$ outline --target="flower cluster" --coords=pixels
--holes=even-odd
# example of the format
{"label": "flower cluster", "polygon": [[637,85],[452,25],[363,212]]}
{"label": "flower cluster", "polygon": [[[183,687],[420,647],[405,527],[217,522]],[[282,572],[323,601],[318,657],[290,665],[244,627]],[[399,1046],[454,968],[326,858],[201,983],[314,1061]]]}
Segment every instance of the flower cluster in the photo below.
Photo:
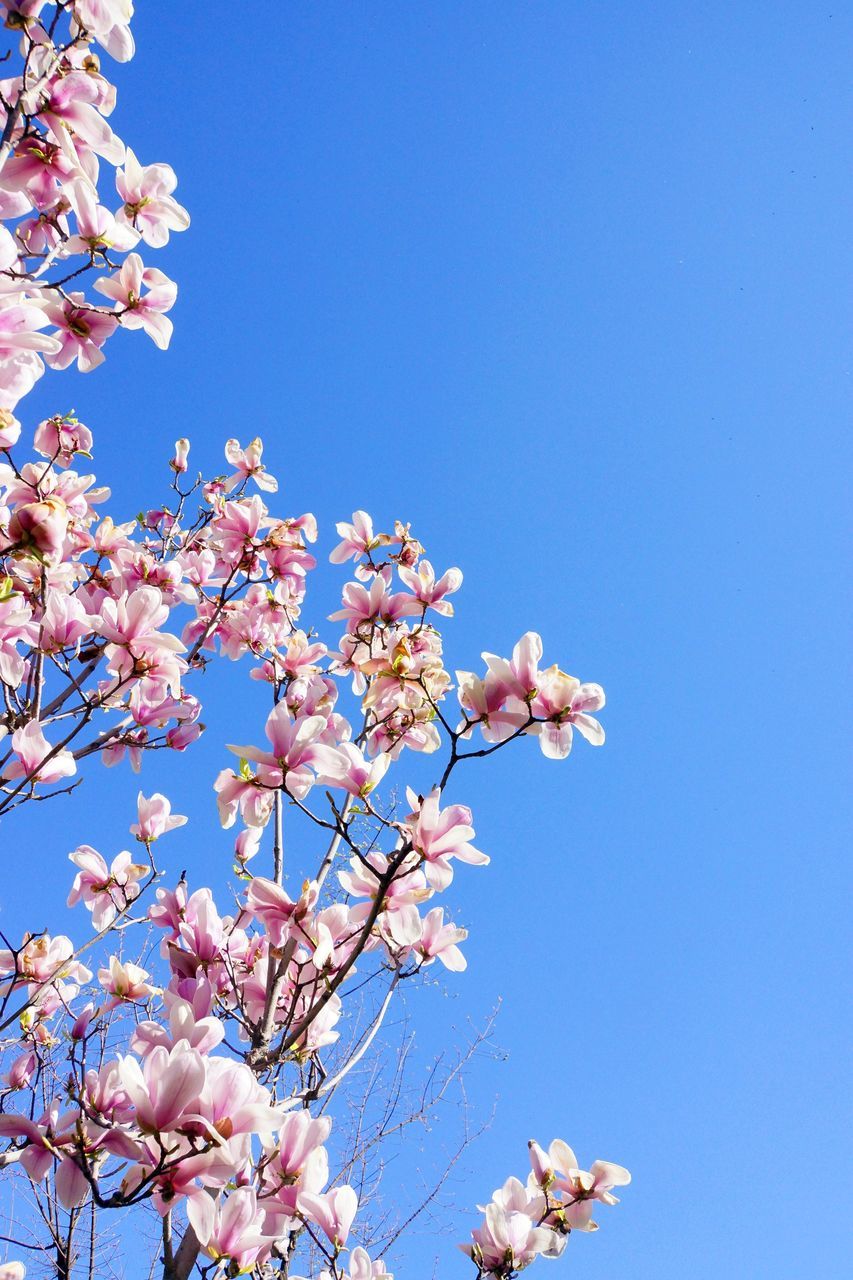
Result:
{"label": "flower cluster", "polygon": [[[120,62],[131,58],[135,49],[129,27],[134,5],[128,0],[11,0],[0,5],[6,27],[18,36],[19,69],[0,83],[0,99],[7,115],[0,145],[0,406],[11,411],[49,366],[62,370],[74,362],[85,373],[104,361],[104,344],[120,327],[144,330],[161,349],[168,346],[173,326],[166,315],[177,297],[177,286],[157,268],[146,265],[137,248],[156,249],[167,244],[171,232],[187,228],[190,218],[174,197],[176,175],[167,163],[142,164],[108,124],[116,103],[116,89],[102,73],[95,46],[99,45]],[[110,183],[102,182],[102,167],[106,167]],[[98,296],[86,295],[87,281]]]}
{"label": "flower cluster", "polygon": [[547,1154],[534,1140],[529,1143],[531,1170],[526,1185],[513,1176],[496,1190],[490,1203],[479,1207],[484,1214],[484,1222],[472,1232],[472,1244],[459,1246],[477,1264],[480,1276],[490,1276],[497,1280],[508,1280],[540,1256],[555,1257],[561,1255],[571,1231],[595,1231],[598,1225],[591,1220],[595,1203],[617,1204],[612,1188],[629,1184],[631,1178],[626,1168],[604,1161],[595,1161],[588,1172],[580,1169],[573,1151],[564,1141],[557,1139],[550,1144]]}
{"label": "flower cluster", "polygon": [[[232,474],[180,487],[184,472],[174,468],[172,503],[121,524],[99,510],[110,494],[74,464],[91,457],[92,433],[71,414],[42,421],[34,435],[34,457],[24,462],[12,452],[21,431],[18,422],[6,414],[0,437],[0,505],[0,679],[4,708],[0,715],[0,787],[0,814],[36,792],[75,777],[82,758],[97,753],[108,766],[127,756],[136,769],[145,748],[185,749],[202,731],[199,699],[185,687],[188,674],[202,669],[215,648],[233,660],[247,653],[265,653],[293,631],[305,590],[306,573],[315,563],[304,541],[317,535],[312,517],[278,521],[258,496],[247,496],[248,484],[271,479],[259,463],[262,447],[256,440],[244,452],[231,440],[225,454],[243,464]],[[187,443],[182,440],[176,453],[186,466]]]}
{"label": "flower cluster", "polygon": [[[366,1097],[352,1139],[333,1126],[332,1105],[374,1048],[395,993],[437,962],[453,975],[464,970],[466,932],[434,900],[451,889],[459,864],[484,868],[469,807],[448,798],[458,765],[534,736],[546,758],[565,759],[577,730],[592,745],[602,744],[603,690],[543,663],[540,636],[524,634],[508,659],[485,652],[482,674],[445,665],[443,628],[463,579],[455,566],[438,573],[406,523],[382,533],[363,510],[341,524],[329,560],[352,569],[327,636],[304,620],[317,526],[312,515],[275,517],[265,501],[279,486],[264,464],[262,442],[226,442],[224,475],[190,479],[188,439],[176,441],[169,502],[122,524],[101,511],[110,496],[87,470],[93,434],[74,414],[58,414],[37,425],[31,457],[19,457],[21,424],[12,411],[48,365],[91,370],[117,327],[143,328],[160,348],[168,345],[176,286],[139,256],[140,241],[156,249],[189,224],[168,165],[141,165],[106,123],[116,99],[92,49],[96,41],[118,61],[133,56],[130,0],[0,0],[0,15],[19,41],[20,69],[0,85],[6,120],[0,146],[0,814],[77,787],[86,757],[138,767],[146,750],[188,748],[202,731],[200,702],[187,685],[210,661],[245,659],[269,700],[264,745],[234,745],[214,784],[221,826],[236,829],[231,862],[240,886],[223,909],[212,888],[169,877],[160,864],[160,841],[187,823],[165,795],[139,793],[130,850],[106,857],[88,843],[72,850],[68,902],[94,931],[82,945],[64,933],[28,931],[0,951],[0,1175],[26,1177],[34,1227],[47,1222],[58,1274],[70,1275],[77,1213],[92,1203],[91,1266],[96,1258],[95,1213],[151,1206],[162,1220],[163,1280],[187,1280],[197,1263],[202,1275],[327,1280],[394,1280],[364,1232],[365,1180],[352,1172],[386,1130],[365,1134]],[[564,1142],[531,1145],[528,1183],[511,1178],[494,1195],[465,1250],[481,1277],[510,1280],[537,1258],[561,1254],[570,1232],[594,1230],[593,1211],[631,1178],[622,1167],[598,1160],[585,1172]],[[321,843],[313,864],[284,871],[284,822]],[[118,206],[99,203],[102,164],[114,169]],[[423,793],[411,785],[412,752],[436,772]],[[23,1280],[24,1266],[0,1261],[0,1280]],[[92,273],[96,303],[76,287]]]}

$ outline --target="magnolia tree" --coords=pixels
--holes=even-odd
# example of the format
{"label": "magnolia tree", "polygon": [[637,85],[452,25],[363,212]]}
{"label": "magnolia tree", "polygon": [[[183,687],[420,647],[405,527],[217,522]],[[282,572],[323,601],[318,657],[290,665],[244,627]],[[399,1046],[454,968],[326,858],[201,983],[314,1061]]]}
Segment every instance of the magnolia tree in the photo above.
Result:
{"label": "magnolia tree", "polygon": [[[192,479],[186,439],[176,444],[167,502],[127,523],[105,514],[109,493],[87,472],[93,435],[73,414],[40,422],[23,450],[16,406],[49,365],[91,371],[118,328],[140,328],[166,348],[176,286],[142,258],[188,225],[168,164],[143,165],[107,124],[116,92],[100,70],[97,45],[120,62],[132,56],[131,0],[23,0],[0,5],[13,44],[0,94],[5,115],[0,158],[0,809],[6,840],[25,838],[23,807],[102,780],[101,766],[140,769],[147,750],[186,751],[201,733],[198,679],[209,663],[248,657],[271,707],[252,744],[225,746],[215,789],[221,825],[234,831],[232,893],[178,879],[161,857],[161,841],[185,821],[162,794],[139,794],[130,850],[106,856],[86,844],[70,853],[69,905],[80,910],[76,937],[37,931],[4,938],[0,961],[0,1131],[8,1255],[0,1280],[24,1275],[24,1253],[64,1278],[79,1264],[93,1273],[109,1240],[109,1217],[160,1223],[149,1266],[176,1280],[193,1273],[341,1280],[391,1279],[361,1223],[357,1169],[368,1141],[358,1125],[349,1147],[336,1141],[338,1108],[372,1056],[390,1051],[379,1030],[401,988],[437,961],[454,976],[465,969],[464,939],[441,903],[460,863],[483,868],[469,809],[449,797],[460,762],[535,743],[549,760],[568,757],[575,732],[599,746],[603,691],[543,663],[539,636],[523,635],[509,659],[485,653],[481,672],[447,670],[441,630],[463,575],[436,572],[407,524],[382,533],[361,510],[339,527],[329,559],[349,574],[329,633],[305,618],[315,518],[272,514],[278,484],[263,466],[261,441],[227,443],[225,475]],[[625,1168],[600,1160],[586,1169],[559,1138],[546,1149],[531,1141],[526,1179],[511,1177],[494,1193],[464,1249],[473,1275],[508,1280],[539,1257],[554,1258],[630,1178]],[[315,860],[284,872],[284,821],[304,826]],[[405,784],[413,753],[432,756],[434,785],[422,793]]]}

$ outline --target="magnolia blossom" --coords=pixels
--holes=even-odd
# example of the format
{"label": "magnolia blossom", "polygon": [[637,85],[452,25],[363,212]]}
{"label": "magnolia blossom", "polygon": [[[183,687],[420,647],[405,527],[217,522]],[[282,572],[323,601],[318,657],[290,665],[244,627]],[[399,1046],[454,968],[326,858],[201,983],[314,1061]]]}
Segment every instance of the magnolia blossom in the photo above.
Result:
{"label": "magnolia blossom", "polygon": [[145,267],[139,254],[130,253],[115,276],[99,278],[93,286],[106,297],[113,299],[123,327],[131,329],[141,328],[148,334],[159,348],[164,350],[168,347],[173,329],[172,322],[163,314],[171,309],[177,299],[177,285],[166,277],[158,268]]}
{"label": "magnolia blossom", "polygon": [[91,913],[93,929],[101,931],[111,924],[119,913],[138,897],[141,890],[140,882],[149,870],[146,866],[133,863],[129,852],[123,851],[114,858],[109,868],[101,855],[90,846],[84,845],[69,854],[69,859],[79,868],[66,904],[70,907],[82,901]]}
{"label": "magnolia blossom", "polygon": [[17,758],[7,764],[2,775],[7,780],[22,778],[30,782],[50,784],[75,774],[78,769],[73,756],[69,750],[50,745],[34,719],[22,728],[15,731],[11,737],[12,748]]}
{"label": "magnolia blossom", "polygon": [[156,840],[169,831],[179,828],[187,823],[188,817],[171,813],[171,803],[163,794],[156,793],[147,799],[140,790],[137,797],[138,821],[130,826],[130,831],[140,842],[148,844]]}

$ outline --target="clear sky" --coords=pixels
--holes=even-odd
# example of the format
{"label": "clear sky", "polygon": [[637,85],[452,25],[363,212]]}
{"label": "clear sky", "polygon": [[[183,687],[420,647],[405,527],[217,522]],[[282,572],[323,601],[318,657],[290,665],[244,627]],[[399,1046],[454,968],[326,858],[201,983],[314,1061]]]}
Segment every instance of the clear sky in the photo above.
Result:
{"label": "clear sky", "polygon": [[[548,659],[607,688],[607,746],[596,752],[581,741],[565,766],[543,760],[532,742],[456,779],[453,798],[471,803],[490,869],[462,868],[451,891],[456,916],[470,928],[468,973],[423,996],[424,1046],[450,1044],[503,997],[495,1038],[508,1057],[471,1067],[468,1098],[493,1124],[457,1169],[451,1194],[472,1207],[512,1172],[525,1176],[527,1138],[566,1137],[585,1160],[601,1156],[629,1165],[636,1179],[595,1240],[572,1239],[567,1260],[537,1269],[594,1280],[837,1280],[849,1274],[849,1131],[844,1128],[848,875],[840,859],[850,813],[845,797],[844,540],[849,533],[851,8],[834,0],[737,4],[539,0],[182,5],[139,3],[136,61],[118,71],[117,129],[143,160],[173,162],[194,226],[153,261],[181,284],[174,342],[165,356],[138,333],[112,341],[105,366],[88,377],[48,374],[23,408],[32,420],[73,405],[96,433],[98,471],[127,515],[162,497],[161,475],[177,435],[193,437],[193,462],[218,471],[224,439],[261,434],[282,487],[277,512],[316,511],[329,549],[333,522],[364,506],[382,522],[410,518],[437,565],[459,564],[467,575],[447,641],[452,666],[475,666],[480,649],[505,652],[526,628],[541,630]],[[223,882],[232,842],[217,830],[210,786],[228,740],[260,740],[262,712],[243,668],[208,690],[208,737],[188,756],[146,765],[145,789],[166,789],[193,822],[170,840],[174,870]],[[4,888],[3,927],[22,922],[34,891],[51,925],[71,878],[65,853],[85,839],[110,855],[124,845],[138,780],[116,770],[69,801],[35,808],[19,881]],[[419,1280],[468,1274],[448,1235],[425,1229],[397,1256],[399,1280]],[[333,607],[331,576],[319,583],[318,619]],[[453,1145],[455,1117],[433,1139]]]}

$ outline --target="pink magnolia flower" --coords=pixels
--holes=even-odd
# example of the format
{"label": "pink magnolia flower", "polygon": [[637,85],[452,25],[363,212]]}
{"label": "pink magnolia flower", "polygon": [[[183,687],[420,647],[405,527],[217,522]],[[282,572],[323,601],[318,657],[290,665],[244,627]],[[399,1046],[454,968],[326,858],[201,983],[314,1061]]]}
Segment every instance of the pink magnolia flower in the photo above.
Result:
{"label": "pink magnolia flower", "polygon": [[226,444],[225,455],[228,462],[237,469],[235,473],[225,481],[225,492],[230,492],[246,479],[253,478],[259,489],[269,492],[276,492],[278,488],[278,480],[269,474],[261,460],[263,451],[262,441],[256,437],[243,450],[237,440],[232,438]]}
{"label": "pink magnolia flower", "polygon": [[41,422],[35,432],[33,444],[35,450],[44,457],[49,458],[54,466],[66,468],[70,466],[76,454],[80,453],[89,456],[93,445],[92,432],[72,415],[57,415]]}
{"label": "pink magnolia flower", "polygon": [[230,1261],[239,1273],[250,1271],[258,1261],[266,1255],[274,1242],[274,1237],[267,1237],[260,1228],[264,1218],[253,1187],[239,1187],[214,1202],[206,1195],[190,1197],[187,1202],[187,1214],[204,1253],[215,1262]]}
{"label": "pink magnolia flower", "polygon": [[393,624],[402,618],[419,612],[418,602],[406,593],[391,593],[391,570],[386,568],[374,575],[369,587],[353,582],[346,583],[342,593],[342,602],[344,607],[329,616],[331,621],[346,620],[348,632],[354,632],[360,629],[361,624],[372,621],[380,621]]}
{"label": "pink magnolia flower", "polygon": [[540,686],[530,705],[531,713],[548,722],[531,727],[530,732],[538,735],[542,752],[547,757],[559,759],[565,758],[571,750],[574,728],[594,746],[603,745],[606,735],[599,722],[589,712],[600,710],[605,704],[604,691],[599,684],[584,683],[552,666],[540,674]]}
{"label": "pink magnolia flower", "polygon": [[400,567],[398,571],[401,579],[409,588],[423,605],[444,616],[453,616],[453,606],[446,600],[446,596],[458,590],[464,577],[458,568],[451,568],[442,577],[436,581],[434,570],[429,560],[422,559],[416,569]]}
{"label": "pink magnolia flower", "polygon": [[340,564],[350,559],[357,559],[376,547],[383,544],[382,536],[375,536],[371,517],[365,512],[360,510],[353,513],[352,523],[340,522],[336,524],[336,529],[342,540],[331,552],[329,558],[332,563]]}
{"label": "pink magnolia flower", "polygon": [[424,871],[430,886],[441,891],[452,881],[451,859],[455,858],[472,865],[487,865],[490,859],[468,842],[475,835],[470,808],[459,805],[451,805],[442,810],[440,806],[440,792],[437,788],[421,801],[409,787],[406,795],[413,809],[404,822],[414,849],[424,860]]}
{"label": "pink magnolia flower", "polygon": [[102,46],[116,61],[125,62],[133,57],[135,49],[133,37],[129,29],[129,25],[134,9],[133,0],[75,0],[74,15],[77,23]]}
{"label": "pink magnolia flower", "polygon": [[116,187],[124,204],[117,216],[137,230],[148,245],[157,249],[168,243],[170,231],[182,231],[190,225],[189,213],[171,196],[178,182],[173,169],[167,164],[140,165],[133,151],[127,147],[124,168],[116,173]]}
{"label": "pink magnolia flower", "polygon": [[628,1170],[621,1166],[605,1161],[596,1160],[588,1172],[573,1168],[567,1169],[555,1179],[554,1188],[562,1193],[561,1215],[569,1228],[581,1231],[595,1231],[598,1225],[591,1220],[595,1202],[611,1205],[618,1204],[618,1199],[612,1193],[613,1188],[630,1184],[631,1176]]}
{"label": "pink magnolia flower", "polygon": [[318,894],[316,882],[306,882],[299,898],[294,902],[281,887],[272,881],[263,877],[253,877],[249,884],[246,895],[247,911],[263,922],[274,946],[282,946],[293,930],[302,924],[316,905]]}
{"label": "pink magnolia flower", "polygon": [[[186,472],[188,468],[188,457],[190,449],[190,441],[186,438],[182,438],[176,441],[174,455],[170,463],[170,467],[178,474],[182,474]],[[214,559],[211,554],[211,561]]]}
{"label": "pink magnolia flower", "polygon": [[83,845],[68,855],[78,870],[66,903],[70,907],[82,901],[92,915],[92,927],[99,932],[109,926],[120,912],[138,897],[140,892],[140,881],[149,870],[146,866],[133,863],[130,854],[125,851],[118,854],[109,868],[101,855],[89,845]]}
{"label": "pink magnolia flower", "polygon": [[131,825],[130,832],[142,843],[152,843],[166,833],[186,824],[188,820],[186,816],[171,814],[171,802],[162,793],[156,793],[147,799],[140,790],[137,797],[138,813],[138,822]]}
{"label": "pink magnolia flower", "polygon": [[171,309],[177,297],[177,285],[156,268],[144,266],[141,257],[135,253],[129,253],[117,274],[110,277],[102,277],[95,281],[94,288],[115,301],[115,308],[123,327],[130,329],[142,328],[161,350],[168,348],[173,329],[172,323],[163,313]]}
{"label": "pink magnolia flower", "polygon": [[17,758],[6,765],[2,776],[6,779],[25,778],[48,785],[75,774],[77,770],[75,761],[70,751],[51,747],[41,731],[38,722],[33,720],[12,734],[11,745]]}
{"label": "pink magnolia flower", "polygon": [[500,1276],[513,1274],[527,1266],[539,1255],[553,1256],[560,1251],[565,1242],[551,1229],[536,1226],[530,1214],[531,1205],[522,1185],[517,1179],[510,1178],[484,1209],[485,1219],[482,1225],[472,1232],[473,1245],[459,1246],[485,1273]]}
{"label": "pink magnolia flower", "polygon": [[138,234],[125,224],[118,222],[108,209],[97,203],[97,191],[87,179],[79,179],[67,185],[67,193],[76,217],[77,231],[67,239],[65,247],[67,254],[85,254],[93,258],[106,256],[111,248],[124,253],[138,243]]}
{"label": "pink magnolia flower", "polygon": [[562,1139],[556,1139],[551,1142],[547,1152],[534,1140],[529,1141],[528,1146],[533,1181],[537,1187],[546,1190],[552,1186],[559,1171],[575,1170],[579,1165],[572,1149]]}
{"label": "pink magnolia flower", "polygon": [[0,408],[0,450],[9,450],[16,444],[20,436],[21,428],[21,423],[8,409]]}
{"label": "pink magnolia flower", "polygon": [[142,1067],[134,1057],[119,1057],[119,1077],[123,1086],[135,1108],[135,1122],[144,1133],[169,1132],[179,1127],[186,1117],[197,1115],[201,1104],[200,1097],[207,1079],[206,1060],[183,1039],[170,1050],[158,1045],[146,1056]]}
{"label": "pink magnolia flower", "polygon": [[273,788],[284,787],[297,799],[303,799],[316,780],[311,768],[325,774],[334,773],[339,765],[337,751],[322,741],[327,728],[327,720],[322,716],[308,716],[293,720],[285,703],[279,703],[268,716],[265,728],[266,735],[271,745],[271,750],[266,752],[254,747],[229,745],[228,749],[243,759],[254,762],[260,766],[258,776],[263,785]]}
{"label": "pink magnolia flower", "polygon": [[292,1179],[299,1177],[315,1153],[327,1140],[331,1131],[332,1122],[329,1117],[312,1117],[306,1109],[287,1113],[278,1134],[278,1144],[274,1160],[277,1171],[285,1178]]}
{"label": "pink magnolia flower", "polygon": [[101,349],[106,341],[116,330],[118,321],[115,315],[87,306],[83,292],[73,292],[68,295],[68,299],[58,303],[48,302],[45,306],[45,314],[50,322],[57,326],[58,350],[46,353],[45,358],[54,369],[65,369],[76,359],[80,372],[89,372],[103,362],[105,357]]}
{"label": "pink magnolia flower", "polygon": [[[118,165],[123,162],[125,150],[124,145],[108,125],[99,108],[104,106],[103,90],[96,78],[81,70],[73,70],[52,80],[48,88],[47,96],[40,108],[39,115],[50,131],[54,140],[65,149],[72,162],[81,163],[81,143],[112,164]],[[94,5],[100,0],[88,0]]]}
{"label": "pink magnolia flower", "polygon": [[234,825],[238,811],[249,828],[264,828],[271,816],[274,799],[274,792],[257,779],[249,770],[247,763],[243,760],[239,773],[226,769],[219,773],[214,783],[214,789],[217,794],[217,803],[221,825],[226,829]]}
{"label": "pink magnolia flower", "polygon": [[41,210],[46,209],[54,205],[59,195],[60,186],[81,173],[78,164],[72,161],[59,145],[51,142],[40,133],[21,139],[16,145],[14,154],[8,157],[0,174],[0,188],[5,191],[24,192],[35,208]]}
{"label": "pink magnolia flower", "polygon": [[9,1070],[4,1077],[10,1089],[15,1090],[26,1088],[29,1084],[34,1075],[38,1065],[38,1059],[33,1049],[29,1049],[22,1054],[15,1058]]}
{"label": "pink magnolia flower", "polygon": [[63,555],[70,518],[68,507],[61,497],[52,494],[39,501],[25,502],[15,507],[8,525],[8,535],[12,542],[32,552],[49,564],[58,564]]}
{"label": "pink magnolia flower", "polygon": [[343,1186],[329,1191],[321,1195],[310,1193],[303,1193],[299,1196],[298,1205],[300,1212],[320,1227],[334,1246],[339,1249],[345,1246],[358,1206],[358,1197],[351,1186]]}
{"label": "pink magnolia flower", "polygon": [[26,1273],[26,1268],[22,1262],[15,1260],[5,1262],[0,1265],[0,1280],[24,1280]]}
{"label": "pink magnolia flower", "polygon": [[343,742],[336,747],[337,761],[334,770],[320,778],[324,783],[342,788],[356,798],[365,798],[371,793],[383,778],[390,764],[390,756],[381,753],[371,760],[367,759],[359,747],[350,742]]}
{"label": "pink magnolia flower", "polygon": [[538,664],[542,655],[542,638],[536,633],[528,631],[514,647],[512,659],[508,661],[486,652],[482,655],[488,666],[488,681],[503,697],[512,696],[526,702],[538,688],[539,678]]}
{"label": "pink magnolia flower", "polygon": [[425,966],[437,959],[449,970],[459,972],[467,969],[467,961],[457,945],[468,937],[468,931],[449,924],[444,924],[444,909],[439,907],[429,911],[423,921],[421,937],[414,949],[422,956]]}
{"label": "pink magnolia flower", "polygon": [[55,654],[68,647],[75,646],[82,637],[91,634],[91,625],[81,602],[74,596],[62,594],[54,590],[49,593],[46,606],[40,622],[40,636],[38,646],[42,653]]}
{"label": "pink magnolia flower", "polygon": [[74,948],[70,938],[64,935],[43,934],[37,937],[27,934],[16,958],[9,950],[0,950],[0,973],[13,974],[14,986],[27,985],[32,989],[53,987],[67,1003],[78,993],[80,984],[88,982],[92,976],[91,971],[78,961],[74,961]]}
{"label": "pink magnolia flower", "polygon": [[99,981],[106,992],[121,1001],[133,1002],[146,999],[154,993],[154,988],[147,983],[148,972],[139,966],[131,962],[122,963],[116,956],[111,956],[108,968],[99,968],[98,975]]}

